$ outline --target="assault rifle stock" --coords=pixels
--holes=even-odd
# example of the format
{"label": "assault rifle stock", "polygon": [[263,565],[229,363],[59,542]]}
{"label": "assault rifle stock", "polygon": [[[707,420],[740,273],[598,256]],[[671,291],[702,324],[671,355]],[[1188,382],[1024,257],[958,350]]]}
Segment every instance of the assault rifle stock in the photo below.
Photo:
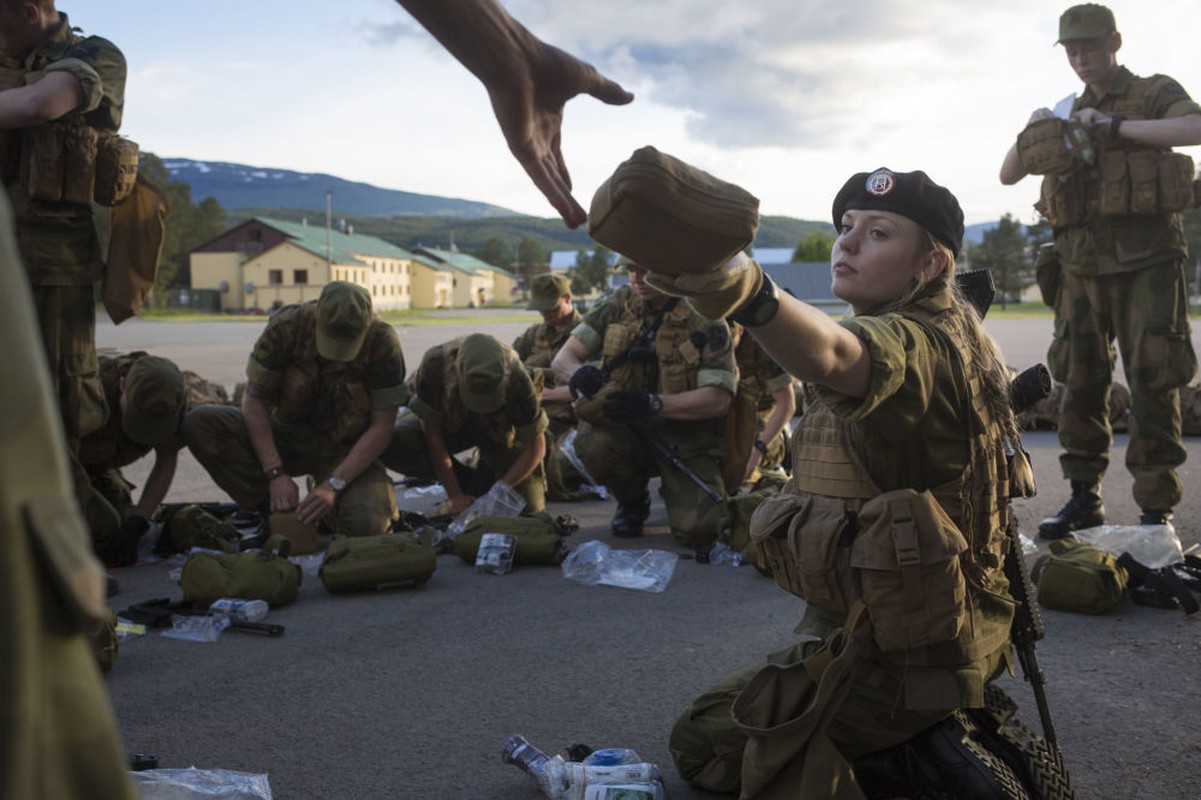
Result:
{"label": "assault rifle stock", "polygon": [[654,450],[657,455],[670,463],[680,472],[687,477],[703,491],[710,499],[719,504],[725,502],[725,498],[712,487],[680,458],[677,447],[666,440],[653,430],[649,423],[644,420],[628,423],[630,428],[636,432]]}

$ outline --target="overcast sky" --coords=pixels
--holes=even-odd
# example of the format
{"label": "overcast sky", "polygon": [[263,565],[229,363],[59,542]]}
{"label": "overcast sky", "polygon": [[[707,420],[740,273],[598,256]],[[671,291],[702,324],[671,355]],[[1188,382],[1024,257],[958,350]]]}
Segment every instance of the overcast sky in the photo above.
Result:
{"label": "overcast sky", "polygon": [[[1032,223],[1037,178],[1002,188],[996,177],[1003,155],[1033,110],[1082,89],[1055,40],[1062,6],[1042,0],[760,0],[736,2],[709,0],[508,0],[505,7],[537,35],[593,63],[636,95],[633,105],[612,108],[585,96],[568,103],[563,148],[580,202],[587,208],[594,189],[634,150],[648,143],[747,189],[760,198],[762,213],[828,221],[831,198],[850,174],[886,165],[898,170],[923,169],[959,196],[969,224],[997,219],[1006,212]],[[544,217],[555,216],[504,146],[482,87],[392,0],[81,0],[59,0],[74,25],[111,39],[125,51],[129,66],[124,133],[157,155],[325,173],[395,189],[481,201]],[[1195,0],[1120,0],[1110,3],[1125,41],[1118,59],[1138,74],[1167,73],[1201,99],[1201,2]],[[1184,150],[1201,161],[1201,147]]]}

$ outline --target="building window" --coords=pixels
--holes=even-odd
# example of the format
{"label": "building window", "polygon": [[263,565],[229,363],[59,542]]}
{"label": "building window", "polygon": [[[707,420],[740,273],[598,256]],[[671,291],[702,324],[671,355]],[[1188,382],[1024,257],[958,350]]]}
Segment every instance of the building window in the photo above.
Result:
{"label": "building window", "polygon": [[283,274],[282,270],[276,269],[268,270],[268,285],[281,285],[283,282]]}
{"label": "building window", "polygon": [[293,279],[294,284],[303,285],[308,285],[308,270],[297,269],[299,270],[294,270]]}

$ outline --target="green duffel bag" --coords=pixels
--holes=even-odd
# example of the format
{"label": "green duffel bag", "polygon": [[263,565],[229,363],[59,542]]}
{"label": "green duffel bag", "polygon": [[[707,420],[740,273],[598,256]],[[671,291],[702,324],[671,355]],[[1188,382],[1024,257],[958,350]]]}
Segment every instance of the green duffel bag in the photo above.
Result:
{"label": "green duffel bag", "polygon": [[184,598],[206,607],[219,598],[261,599],[274,608],[295,601],[302,578],[301,567],[287,559],[288,541],[279,537],[271,537],[261,551],[249,551],[235,554],[198,552],[191,555],[183,567],[180,583]]}
{"label": "green duffel bag", "polygon": [[335,536],[327,548],[319,574],[321,580],[327,591],[336,592],[382,588],[405,584],[419,585],[425,583],[436,570],[436,555],[433,547],[423,543],[413,533],[401,532],[380,535],[355,537]]}
{"label": "green duffel bag", "polygon": [[1038,602],[1047,609],[1090,614],[1102,614],[1122,602],[1128,582],[1128,574],[1118,563],[1118,557],[1092,545],[1067,538],[1050,542],[1051,553],[1040,557],[1033,567],[1031,575],[1036,584]]}
{"label": "green duffel bag", "polygon": [[475,563],[481,540],[485,533],[512,534],[516,539],[514,565],[560,564],[567,553],[567,548],[563,540],[578,528],[578,524],[568,513],[553,517],[546,512],[536,512],[528,515],[516,516],[481,516],[469,523],[461,534],[453,539],[453,551],[467,564]]}
{"label": "green duffel bag", "polygon": [[241,536],[236,527],[197,504],[189,504],[165,510],[160,520],[162,530],[155,551],[161,555],[172,553],[185,553],[196,547],[234,553],[239,551]]}

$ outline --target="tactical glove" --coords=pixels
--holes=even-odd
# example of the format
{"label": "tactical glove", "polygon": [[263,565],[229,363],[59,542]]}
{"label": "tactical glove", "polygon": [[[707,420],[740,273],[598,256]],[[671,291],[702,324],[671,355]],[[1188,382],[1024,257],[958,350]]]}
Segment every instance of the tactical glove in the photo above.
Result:
{"label": "tactical glove", "polygon": [[736,312],[762,288],[764,278],[762,269],[756,262],[740,252],[713,270],[697,273],[666,273],[648,272],[646,282],[665,293],[685,297],[690,305],[699,313],[710,320],[721,320]]}
{"label": "tactical glove", "polygon": [[621,423],[627,423],[651,417],[658,413],[661,408],[661,401],[657,395],[636,391],[619,389],[611,392],[605,402],[603,409],[605,416],[614,422]]}
{"label": "tactical glove", "polygon": [[596,394],[606,383],[606,377],[602,370],[592,365],[583,365],[571,377],[569,384],[570,392],[574,400],[582,397],[589,398]]}

